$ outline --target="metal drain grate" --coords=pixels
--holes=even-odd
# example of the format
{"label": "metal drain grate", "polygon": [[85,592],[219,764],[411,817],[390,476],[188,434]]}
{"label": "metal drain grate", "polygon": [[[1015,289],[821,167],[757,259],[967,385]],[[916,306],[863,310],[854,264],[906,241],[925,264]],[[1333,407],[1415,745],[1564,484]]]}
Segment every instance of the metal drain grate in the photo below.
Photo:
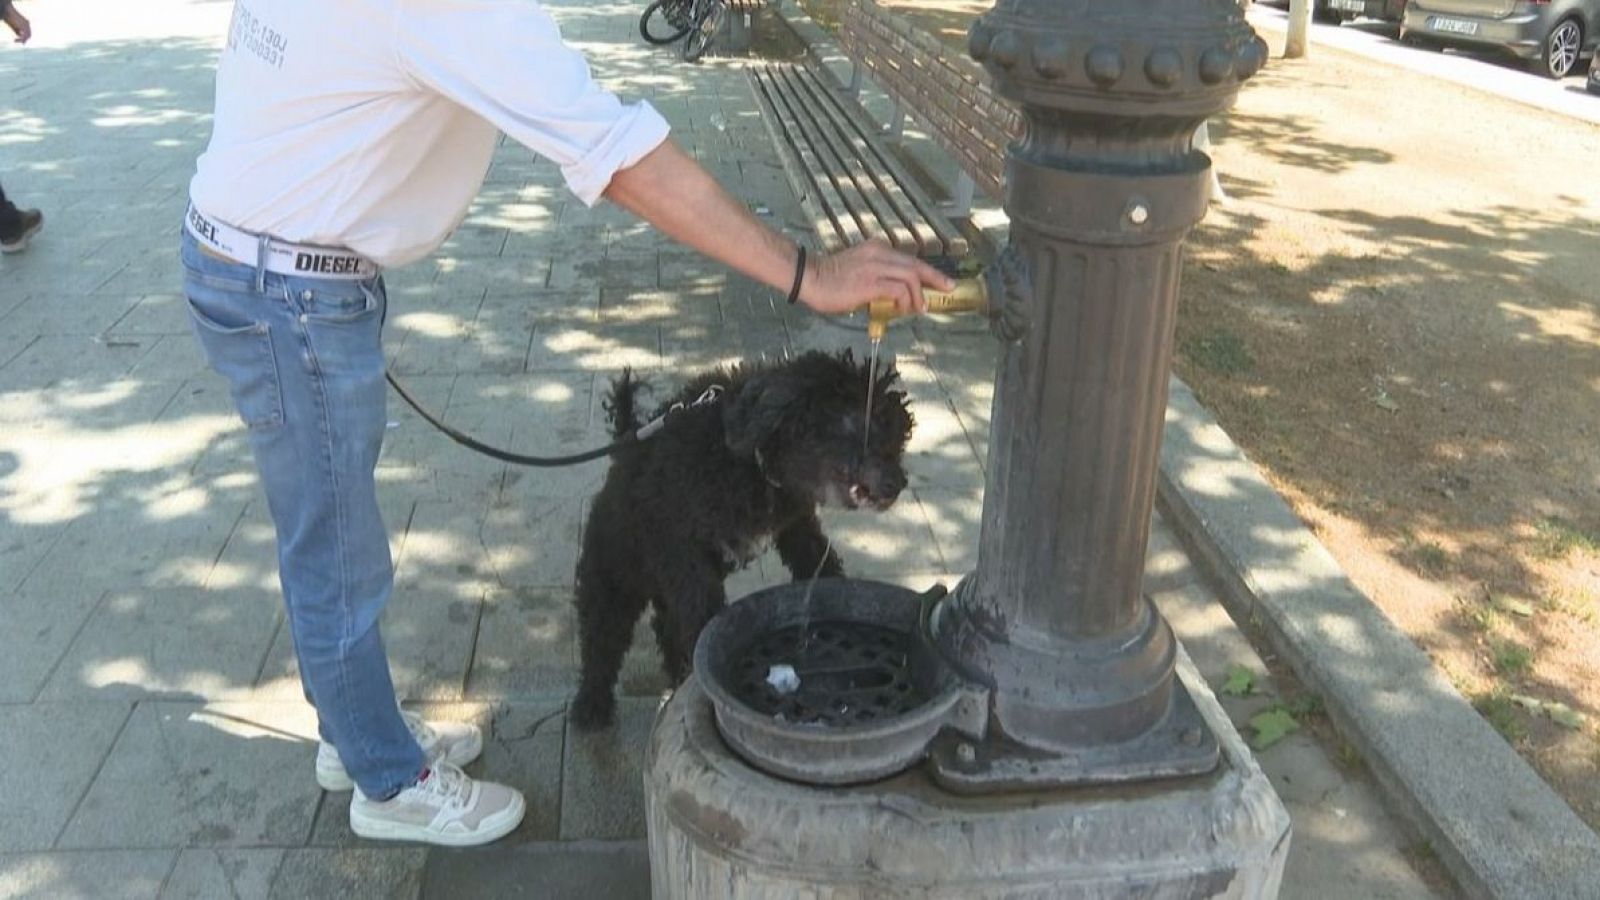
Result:
{"label": "metal drain grate", "polygon": [[[923,704],[928,698],[912,684],[908,664],[911,634],[875,625],[849,621],[824,621],[780,629],[760,636],[748,648],[733,671],[735,697],[755,711],[791,723],[839,727],[865,723],[899,715]],[[791,665],[800,679],[796,690],[783,695],[767,681],[773,665]]]}

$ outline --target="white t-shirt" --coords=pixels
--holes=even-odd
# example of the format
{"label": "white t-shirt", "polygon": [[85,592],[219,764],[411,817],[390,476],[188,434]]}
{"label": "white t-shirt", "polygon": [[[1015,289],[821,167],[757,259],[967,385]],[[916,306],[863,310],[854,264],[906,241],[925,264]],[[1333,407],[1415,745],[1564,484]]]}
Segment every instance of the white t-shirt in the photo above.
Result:
{"label": "white t-shirt", "polygon": [[625,105],[596,84],[582,55],[563,43],[553,19],[533,0],[251,0],[237,3],[219,64],[212,138],[191,184],[191,199],[202,213],[238,228],[292,242],[349,248],[385,266],[400,266],[430,254],[454,231],[481,186],[501,131],[558,164],[569,187],[585,204],[595,204],[615,173],[634,164],[667,138],[668,124],[648,103]]}

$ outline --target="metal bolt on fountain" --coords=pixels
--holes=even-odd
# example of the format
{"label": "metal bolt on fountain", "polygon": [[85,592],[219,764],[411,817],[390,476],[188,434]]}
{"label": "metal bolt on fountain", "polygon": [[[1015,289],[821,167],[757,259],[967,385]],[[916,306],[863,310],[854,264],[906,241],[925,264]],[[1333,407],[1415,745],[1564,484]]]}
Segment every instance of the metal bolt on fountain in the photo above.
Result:
{"label": "metal bolt on fountain", "polygon": [[[1277,891],[1289,836],[1288,815],[1141,587],[1171,360],[1182,238],[1206,210],[1210,161],[1190,144],[1204,118],[1226,109],[1267,55],[1233,0],[1001,0],[969,30],[969,48],[1025,115],[1027,136],[1009,149],[1006,204],[1011,242],[982,285],[964,287],[953,307],[986,311],[1001,342],[977,568],[947,594],[845,579],[767,589],[732,605],[706,629],[697,648],[695,677],[664,706],[652,736],[647,788],[653,880],[657,897],[1272,897]],[[779,666],[797,677],[772,679]]]}

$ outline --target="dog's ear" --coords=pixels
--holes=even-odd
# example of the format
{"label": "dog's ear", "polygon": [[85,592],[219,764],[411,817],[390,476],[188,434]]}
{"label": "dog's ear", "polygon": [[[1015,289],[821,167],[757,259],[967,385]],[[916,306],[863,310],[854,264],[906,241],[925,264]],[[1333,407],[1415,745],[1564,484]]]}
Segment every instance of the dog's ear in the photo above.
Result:
{"label": "dog's ear", "polygon": [[751,378],[728,403],[724,410],[723,419],[725,443],[736,456],[743,457],[751,456],[776,433],[796,398],[795,385],[780,372],[764,372]]}

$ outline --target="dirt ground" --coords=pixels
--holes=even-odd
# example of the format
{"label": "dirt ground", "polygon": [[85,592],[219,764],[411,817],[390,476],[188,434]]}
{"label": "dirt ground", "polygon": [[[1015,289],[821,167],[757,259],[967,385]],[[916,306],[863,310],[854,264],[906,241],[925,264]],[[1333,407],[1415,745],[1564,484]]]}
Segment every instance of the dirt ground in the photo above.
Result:
{"label": "dirt ground", "polygon": [[[1314,62],[1277,62],[1252,83],[1214,137],[1221,179],[1234,202],[1216,211],[1190,240],[1179,329],[1178,370],[1361,586],[1425,650],[1592,826],[1600,826],[1600,397],[1600,183],[1581,174],[1594,168],[1600,129],[1368,62],[1321,50]],[[1545,708],[1530,709],[1531,701],[1562,703],[1585,720]]]}
{"label": "dirt ground", "polygon": [[[1313,62],[1277,62],[1253,81],[1213,138],[1224,187],[1232,198],[1192,236],[1181,305],[1178,370],[1362,588],[1427,651],[1593,827],[1600,827],[1600,393],[1600,183],[1591,178],[1600,130],[1451,85],[1322,51]],[[1585,719],[1523,704],[1559,702]]]}
{"label": "dirt ground", "polygon": [[[1231,202],[1217,206],[1189,240],[1182,292],[1177,370],[1363,589],[1440,664],[1458,686],[1590,824],[1600,830],[1600,244],[1599,128],[1319,47],[1311,61],[1282,61],[1278,46],[1268,67],[1248,84],[1234,110],[1212,125],[1213,154]],[[958,48],[979,5],[958,0],[890,0],[896,8]],[[812,1],[813,16],[831,26],[828,8]]]}

